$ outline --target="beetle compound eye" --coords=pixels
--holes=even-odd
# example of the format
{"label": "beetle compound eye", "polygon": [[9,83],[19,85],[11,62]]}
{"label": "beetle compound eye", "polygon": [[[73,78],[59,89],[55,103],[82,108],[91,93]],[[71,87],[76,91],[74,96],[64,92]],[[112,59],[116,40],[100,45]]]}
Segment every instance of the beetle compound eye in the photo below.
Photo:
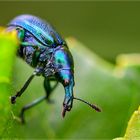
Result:
{"label": "beetle compound eye", "polygon": [[67,79],[64,80],[64,84],[65,86],[69,85],[69,80]]}

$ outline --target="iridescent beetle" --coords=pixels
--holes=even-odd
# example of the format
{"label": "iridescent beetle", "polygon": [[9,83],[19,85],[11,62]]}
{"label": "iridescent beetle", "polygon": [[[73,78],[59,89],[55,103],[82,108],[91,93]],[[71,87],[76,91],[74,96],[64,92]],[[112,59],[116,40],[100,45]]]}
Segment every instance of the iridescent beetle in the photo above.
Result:
{"label": "iridescent beetle", "polygon": [[[73,103],[73,99],[76,99],[81,101],[87,104],[93,108],[97,111],[101,111],[98,107],[83,100],[78,98],[73,97],[74,77],[74,65],[73,58],[67,45],[63,38],[58,34],[50,24],[37,17],[30,15],[20,15],[12,20],[9,24],[7,28],[7,32],[8,31],[16,30],[17,32],[18,37],[20,41],[20,46],[17,53],[22,58],[31,66],[35,69],[33,73],[25,83],[21,90],[17,92],[14,96],[11,97],[11,102],[13,105],[16,101],[16,98],[21,96],[24,92],[34,77],[34,76],[38,76],[42,75],[44,78],[44,86],[46,93],[46,95],[42,97],[23,107],[20,114],[21,120],[24,124],[25,120],[24,119],[24,111],[36,105],[45,99],[50,102],[50,96],[53,90],[55,89],[59,81],[64,86],[65,92],[65,96],[63,104],[63,109],[62,116],[64,117],[66,112],[71,110]],[[56,83],[52,88],[50,83],[52,80],[57,82]]]}

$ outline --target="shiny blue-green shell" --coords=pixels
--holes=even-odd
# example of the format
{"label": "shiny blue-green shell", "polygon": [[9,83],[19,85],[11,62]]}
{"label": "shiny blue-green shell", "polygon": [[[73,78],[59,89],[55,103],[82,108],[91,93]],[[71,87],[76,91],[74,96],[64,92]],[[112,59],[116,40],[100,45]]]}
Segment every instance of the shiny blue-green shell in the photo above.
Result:
{"label": "shiny blue-green shell", "polygon": [[50,24],[43,20],[35,16],[29,15],[21,15],[15,18],[10,22],[8,26],[11,26],[20,27],[31,33],[37,40],[39,40],[40,43],[46,46],[51,47],[55,47],[59,45],[65,44],[65,41],[63,39],[55,30]]}

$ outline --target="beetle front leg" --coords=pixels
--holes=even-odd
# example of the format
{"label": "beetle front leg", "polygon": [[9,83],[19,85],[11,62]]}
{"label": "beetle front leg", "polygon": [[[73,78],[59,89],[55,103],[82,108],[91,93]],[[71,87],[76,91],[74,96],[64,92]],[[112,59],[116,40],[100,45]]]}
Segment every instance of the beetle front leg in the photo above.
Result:
{"label": "beetle front leg", "polygon": [[42,67],[39,65],[38,65],[33,73],[28,79],[25,83],[23,87],[22,87],[20,91],[17,92],[17,94],[11,97],[11,102],[13,105],[16,101],[16,98],[21,96],[27,88],[28,87],[30,83],[36,75],[41,75],[42,73]]}
{"label": "beetle front leg", "polygon": [[23,87],[21,88],[22,89],[15,94],[17,95],[11,96],[11,102],[13,105],[16,101],[16,98],[21,96],[23,93],[27,88],[32,80],[36,74],[37,73],[33,73],[25,83]]}
{"label": "beetle front leg", "polygon": [[33,80],[34,76],[36,76],[38,73],[35,71],[28,79],[25,83],[23,87],[21,88],[22,89],[15,94],[17,95],[11,96],[11,102],[13,105],[16,101],[16,98],[21,96],[27,88],[32,80]]}

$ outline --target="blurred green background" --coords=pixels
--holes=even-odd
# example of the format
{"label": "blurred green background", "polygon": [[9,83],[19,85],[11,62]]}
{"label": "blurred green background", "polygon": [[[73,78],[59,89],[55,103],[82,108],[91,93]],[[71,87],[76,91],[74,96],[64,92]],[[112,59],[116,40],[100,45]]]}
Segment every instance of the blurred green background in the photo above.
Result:
{"label": "blurred green background", "polygon": [[9,2],[0,2],[0,24],[4,26],[14,17],[20,14],[33,14],[42,18],[43,18],[53,24],[53,25],[62,36],[66,37],[71,36],[75,37],[83,43],[93,51],[94,51],[103,57],[109,60],[114,61],[117,54],[121,53],[136,52],[140,52],[140,42],[139,38],[140,34],[140,17],[139,19],[140,11],[140,2],[131,2],[133,1],[125,2],[127,1],[121,2],[117,2],[109,1],[107,2],[103,1],[96,2],[92,1],[86,2],[87,1],[75,2],[64,2],[66,1],[61,2],[57,1],[49,2],[45,1],[19,2],[13,2],[7,1]]}
{"label": "blurred green background", "polygon": [[[140,43],[139,39],[140,21],[139,17],[140,11],[140,2],[62,2],[39,2],[41,1],[33,2],[7,2],[0,2],[0,25],[4,26],[14,17],[20,14],[33,14],[42,18],[52,23],[59,33],[66,38],[70,36],[74,37],[76,39],[68,38],[67,41],[70,47],[75,61],[75,79],[76,85],[74,89],[76,97],[81,97],[91,102],[98,104],[103,109],[102,113],[97,113],[91,110],[87,107],[79,102],[74,101],[74,106],[71,112],[67,114],[65,119],[61,119],[61,109],[64,96],[64,91],[62,86],[56,89],[52,97],[56,103],[52,105],[47,104],[44,102],[26,113],[27,124],[23,126],[14,119],[13,114],[16,116],[18,115],[22,106],[42,95],[44,95],[43,84],[42,86],[43,78],[41,77],[36,77],[31,84],[23,96],[19,98],[16,104],[12,106],[12,111],[10,118],[3,129],[5,129],[0,137],[9,138],[51,138],[55,139],[59,138],[72,139],[111,139],[116,137],[123,136],[129,119],[133,111],[138,108],[140,101],[139,102],[140,96],[140,66],[139,64],[117,67],[108,61],[115,62],[116,60],[116,56],[121,53],[131,53],[140,51]],[[24,62],[17,58],[14,67],[12,87],[9,96],[14,94],[19,89],[20,89],[33,70]],[[135,64],[135,60],[140,57],[139,55],[135,58],[135,54],[133,61],[131,57],[127,61],[128,64],[131,59]],[[9,98],[6,99],[7,103],[10,107]],[[118,64],[122,64],[122,60],[120,60]]]}

